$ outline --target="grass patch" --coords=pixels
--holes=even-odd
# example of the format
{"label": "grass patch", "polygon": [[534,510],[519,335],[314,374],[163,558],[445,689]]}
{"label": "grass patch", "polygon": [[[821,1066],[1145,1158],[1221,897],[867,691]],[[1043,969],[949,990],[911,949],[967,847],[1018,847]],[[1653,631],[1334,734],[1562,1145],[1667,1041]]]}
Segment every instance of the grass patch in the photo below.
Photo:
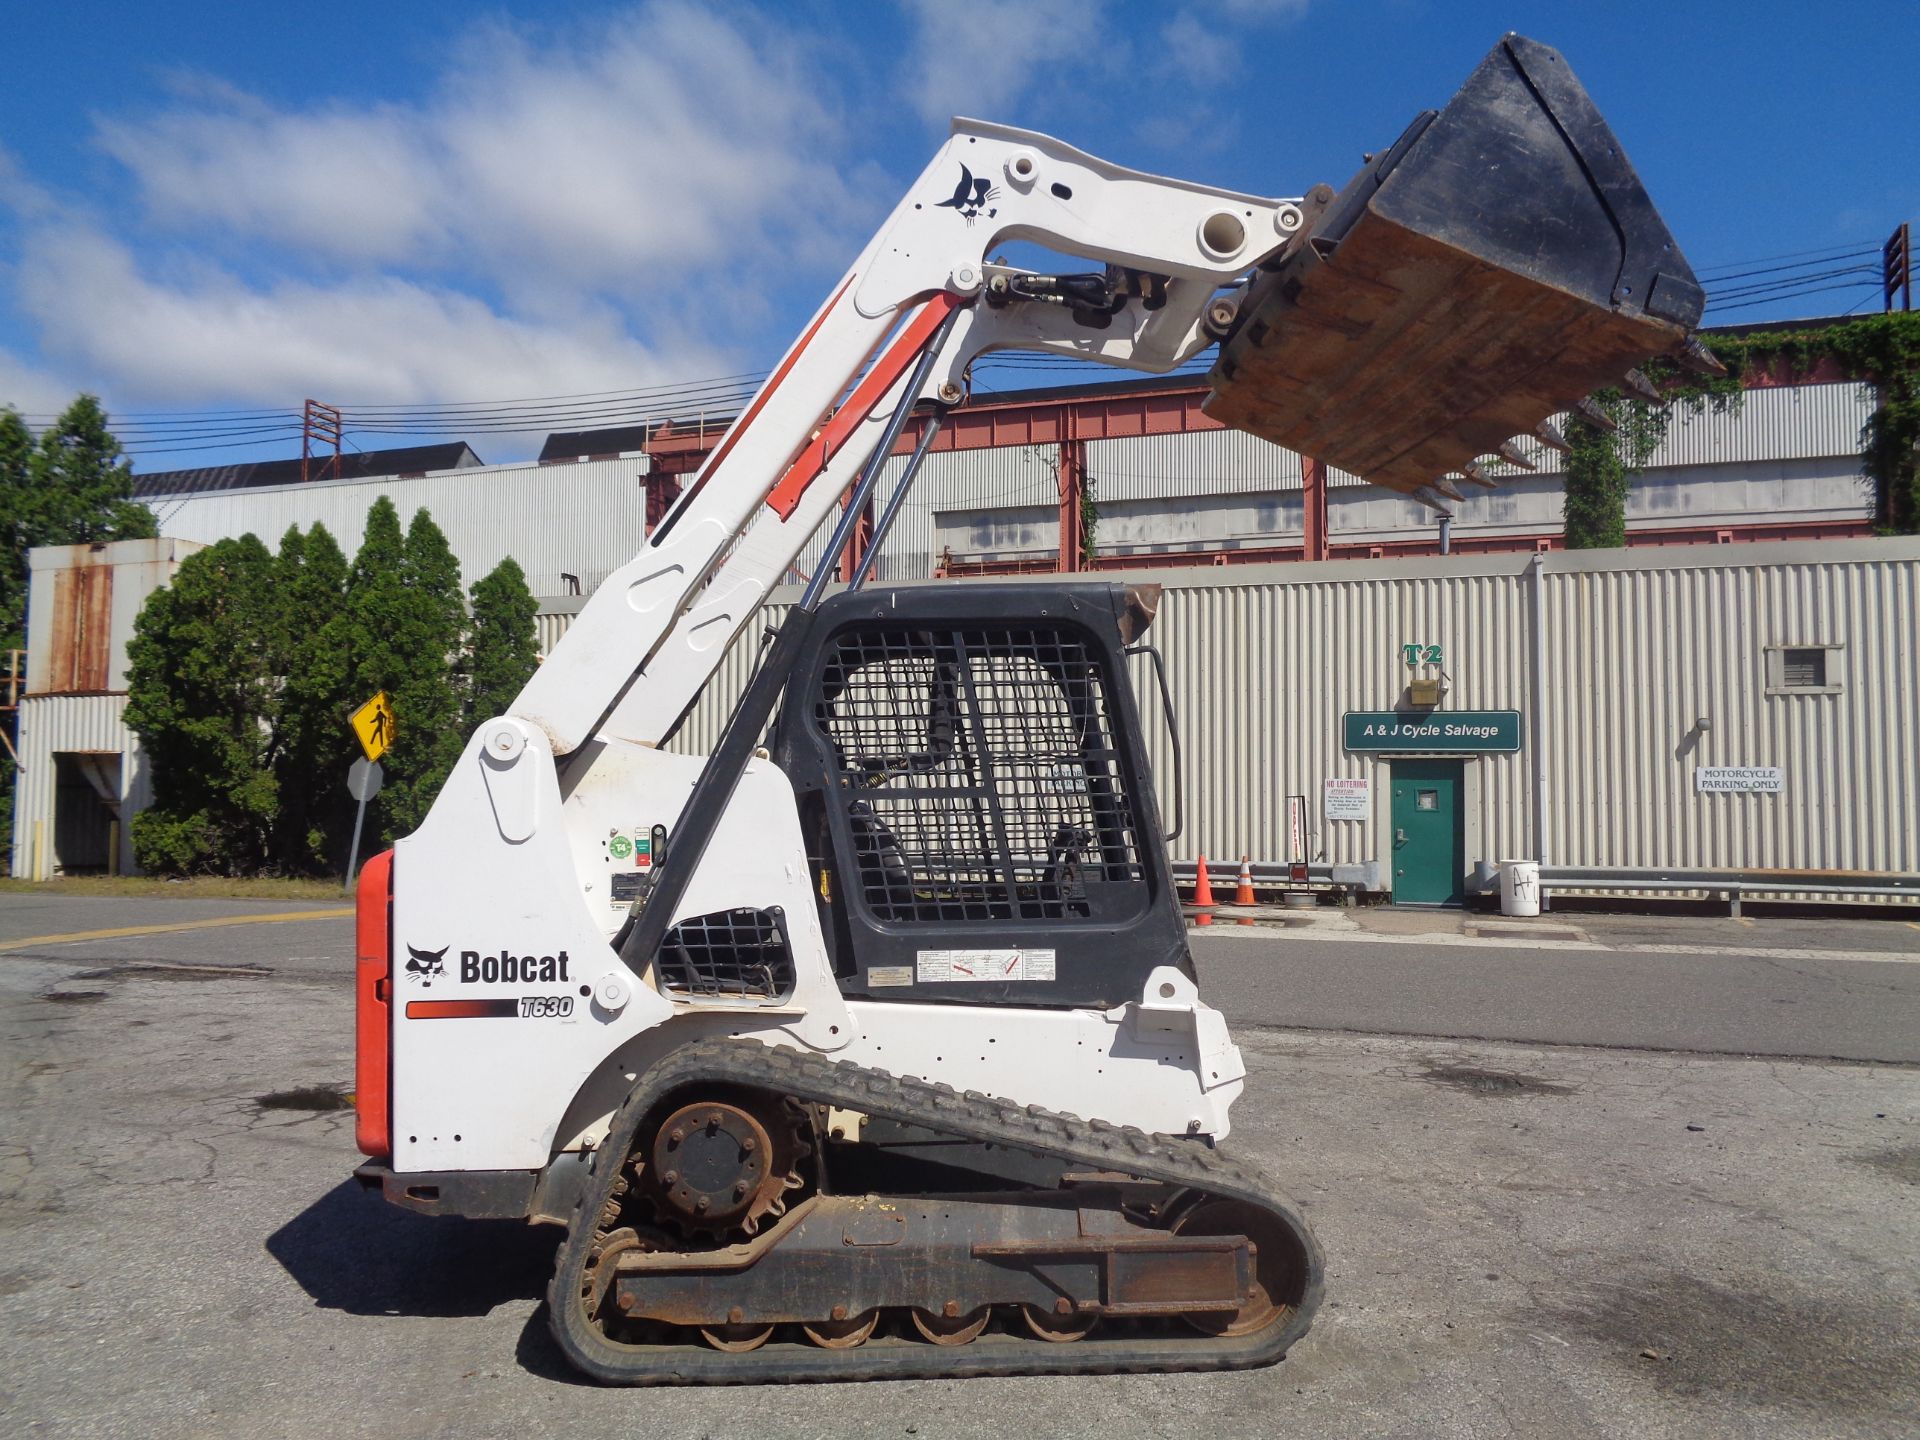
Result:
{"label": "grass patch", "polygon": [[80,898],[123,897],[154,899],[287,899],[328,900],[345,903],[340,881],[287,878],[244,878],[198,877],[174,880],[143,876],[81,876],[42,882],[0,878],[0,894],[37,893]]}

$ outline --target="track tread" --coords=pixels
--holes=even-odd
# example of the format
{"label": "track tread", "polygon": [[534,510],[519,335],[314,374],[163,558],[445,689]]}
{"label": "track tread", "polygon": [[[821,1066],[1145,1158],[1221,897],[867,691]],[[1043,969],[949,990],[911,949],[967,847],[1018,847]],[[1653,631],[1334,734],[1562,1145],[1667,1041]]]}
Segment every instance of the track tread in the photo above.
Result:
{"label": "track tread", "polygon": [[[747,1039],[707,1039],[673,1052],[639,1077],[589,1161],[588,1176],[558,1254],[548,1303],[551,1331],[570,1361],[589,1376],[608,1384],[761,1383],[905,1378],[1246,1368],[1276,1362],[1309,1325],[1324,1287],[1322,1253],[1298,1208],[1252,1168],[1197,1142],[1012,1102]],[[689,1345],[635,1346],[615,1342],[598,1329],[579,1301],[600,1228],[587,1219],[617,1214],[614,1191],[641,1120],[667,1092],[703,1080],[748,1085],[976,1140],[1072,1160],[1247,1201],[1280,1214],[1302,1238],[1309,1276],[1301,1302],[1287,1321],[1266,1332],[1231,1339],[1114,1337],[1064,1345],[998,1336],[951,1350],[929,1345],[873,1346],[838,1351],[777,1343],[742,1355],[701,1350]]]}

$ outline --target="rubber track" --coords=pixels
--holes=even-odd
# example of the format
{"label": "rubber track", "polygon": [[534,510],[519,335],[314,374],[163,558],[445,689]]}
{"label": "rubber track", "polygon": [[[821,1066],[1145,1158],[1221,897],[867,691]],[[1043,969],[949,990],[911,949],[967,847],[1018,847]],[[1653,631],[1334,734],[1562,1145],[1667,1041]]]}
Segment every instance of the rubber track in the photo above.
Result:
{"label": "rubber track", "polygon": [[[549,1323],[567,1359],[591,1377],[609,1384],[717,1384],[1251,1368],[1277,1361],[1308,1327],[1322,1295],[1322,1251],[1296,1206],[1254,1171],[1199,1143],[1052,1112],[748,1040],[718,1039],[696,1042],[664,1058],[639,1078],[595,1153],[549,1288]],[[845,1351],[777,1340],[749,1353],[720,1353],[701,1344],[626,1345],[609,1338],[587,1315],[580,1294],[601,1218],[644,1118],[669,1092],[703,1082],[745,1085],[945,1133],[1201,1190],[1212,1196],[1246,1201],[1278,1214],[1301,1238],[1309,1280],[1297,1310],[1270,1330],[1235,1338],[1095,1335],[1069,1345],[997,1333],[954,1347],[878,1339]]]}

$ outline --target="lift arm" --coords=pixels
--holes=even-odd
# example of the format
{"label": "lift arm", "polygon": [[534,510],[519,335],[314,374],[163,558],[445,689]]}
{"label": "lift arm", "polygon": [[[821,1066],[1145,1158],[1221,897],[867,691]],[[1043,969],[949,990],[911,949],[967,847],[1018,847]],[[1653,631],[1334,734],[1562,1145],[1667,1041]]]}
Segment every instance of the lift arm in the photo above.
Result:
{"label": "lift arm", "polygon": [[[1494,485],[1482,454],[1531,468],[1513,435],[1564,446],[1548,417],[1604,384],[1648,385],[1634,364],[1668,352],[1703,362],[1688,335],[1702,312],[1703,294],[1613,134],[1557,51],[1511,34],[1499,42],[1443,111],[1425,113],[1337,193],[1322,185],[1299,201],[1258,197],[1122,169],[1037,133],[962,120],[656,529],[641,553],[602,584],[512,708],[568,757],[600,731],[649,745],[662,739],[864,463],[899,406],[958,403],[972,359],[993,350],[1022,348],[1162,374],[1219,340],[1207,410],[1221,420],[1445,509],[1461,481]],[[1104,266],[1096,273],[1042,275],[988,261],[999,245],[1020,240]],[[922,388],[905,383],[938,334],[944,337]]]}
{"label": "lift arm", "polygon": [[[1305,222],[1299,204],[1197,185],[1109,165],[1045,135],[963,119],[720,442],[638,556],[607,577],[516,701],[510,713],[546,732],[557,757],[574,753],[616,715],[621,738],[657,742],[834,505],[892,408],[920,401],[901,384],[950,312],[961,311],[928,385],[934,399],[959,398],[966,363],[984,350],[1019,346],[1156,372],[1172,369],[1209,343],[1205,311],[1219,290],[1281,247]],[[1006,294],[1026,272],[987,265],[988,252],[1011,241],[1028,241],[1109,266],[1116,279],[1065,298],[1047,294],[1052,276],[1034,279],[1032,296]]]}

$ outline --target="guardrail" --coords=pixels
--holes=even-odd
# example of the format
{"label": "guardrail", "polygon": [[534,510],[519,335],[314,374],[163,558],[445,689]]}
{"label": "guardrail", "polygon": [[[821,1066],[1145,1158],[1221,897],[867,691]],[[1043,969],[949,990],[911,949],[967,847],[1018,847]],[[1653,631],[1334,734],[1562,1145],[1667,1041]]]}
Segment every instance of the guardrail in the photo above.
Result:
{"label": "guardrail", "polygon": [[[1539,881],[1543,897],[1555,892],[1604,890],[1670,894],[1692,892],[1726,899],[1734,916],[1740,915],[1742,899],[1751,896],[1867,897],[1920,902],[1920,873],[1797,869],[1694,869],[1682,867],[1604,867],[1542,866]],[[1256,888],[1346,890],[1358,893],[1382,891],[1376,863],[1347,864],[1309,863],[1307,882],[1290,881],[1287,862],[1253,861],[1250,866]],[[1482,861],[1469,878],[1469,894],[1497,893],[1499,866]],[[1237,860],[1208,864],[1215,890],[1234,886],[1239,866]],[[1171,866],[1177,883],[1191,888],[1198,868],[1194,861],[1175,861]],[[1216,916],[1239,915],[1247,909],[1224,904],[1213,907]]]}
{"label": "guardrail", "polygon": [[1590,867],[1542,866],[1539,880],[1543,895],[1570,890],[1622,890],[1653,893],[1701,892],[1726,898],[1732,915],[1739,916],[1743,897],[1761,895],[1869,896],[1881,899],[1907,899],[1920,904],[1920,874],[1866,871],[1763,869],[1704,869],[1637,867]]}

